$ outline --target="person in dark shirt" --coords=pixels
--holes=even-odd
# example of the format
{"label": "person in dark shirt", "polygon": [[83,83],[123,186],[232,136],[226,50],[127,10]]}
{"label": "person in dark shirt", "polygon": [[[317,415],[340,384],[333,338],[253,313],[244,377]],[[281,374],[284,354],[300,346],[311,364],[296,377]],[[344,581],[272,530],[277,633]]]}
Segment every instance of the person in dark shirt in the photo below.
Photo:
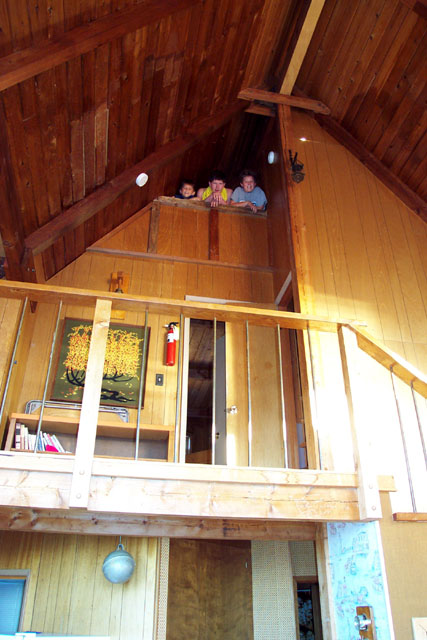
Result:
{"label": "person in dark shirt", "polygon": [[187,180],[183,180],[180,184],[179,190],[173,197],[183,199],[194,199],[192,198],[198,199],[196,195],[195,188],[195,183],[191,181]]}

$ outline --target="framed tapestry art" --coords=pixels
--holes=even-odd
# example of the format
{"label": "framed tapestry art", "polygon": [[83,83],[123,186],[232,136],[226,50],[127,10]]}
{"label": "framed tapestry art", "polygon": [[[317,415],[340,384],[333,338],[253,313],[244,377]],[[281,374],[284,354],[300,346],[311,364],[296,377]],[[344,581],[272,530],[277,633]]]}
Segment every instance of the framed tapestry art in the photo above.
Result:
{"label": "framed tapestry art", "polygon": [[[116,406],[137,407],[139,393],[144,337],[144,327],[120,324],[110,324],[108,334],[100,403],[104,405]],[[52,391],[51,399],[69,402],[81,402],[85,383],[86,371],[92,327],[92,321],[69,318],[65,318],[63,326],[63,332],[56,373]],[[147,328],[147,356],[143,376],[145,389],[150,329]],[[142,397],[142,406],[145,401]]]}

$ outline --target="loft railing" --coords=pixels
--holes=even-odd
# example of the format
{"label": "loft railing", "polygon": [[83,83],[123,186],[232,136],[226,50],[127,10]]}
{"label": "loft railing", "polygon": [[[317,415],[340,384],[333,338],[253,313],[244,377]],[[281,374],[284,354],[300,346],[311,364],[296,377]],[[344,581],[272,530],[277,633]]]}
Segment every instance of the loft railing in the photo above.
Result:
{"label": "loft railing", "polygon": [[[427,398],[427,379],[402,359],[381,345],[359,327],[335,320],[250,307],[228,306],[160,299],[150,299],[139,296],[103,293],[42,285],[0,282],[0,296],[23,301],[17,326],[16,339],[12,346],[0,409],[0,424],[5,424],[16,409],[11,403],[11,383],[16,351],[22,338],[22,327],[34,303],[56,304],[58,308],[37,427],[39,433],[45,418],[43,414],[50,381],[53,357],[58,337],[58,326],[64,304],[94,309],[92,335],[75,452],[72,462],[63,463],[72,474],[69,506],[84,508],[88,502],[97,433],[101,430],[98,413],[99,403],[92,398],[99,398],[103,373],[107,334],[112,312],[118,310],[144,314],[144,326],[147,327],[152,314],[168,314],[182,322],[186,318],[198,318],[218,321],[240,323],[245,327],[248,353],[246,374],[248,381],[248,466],[251,466],[252,441],[250,361],[248,339],[250,326],[271,327],[277,331],[278,339],[277,344],[280,355],[280,329],[291,329],[301,332],[302,340],[306,347],[306,409],[307,413],[306,436],[311,470],[322,471],[322,439],[319,435],[320,412],[316,379],[316,358],[312,344],[312,335],[319,331],[337,335],[352,438],[352,452],[357,479],[359,514],[361,519],[377,519],[381,513],[378,490],[377,472],[366,452],[366,445],[361,439],[360,425],[364,419],[362,410],[365,400],[360,370],[360,351],[366,353],[410,387],[418,420],[418,436],[425,456],[425,438],[419,410],[419,397]],[[169,449],[168,459],[178,463],[184,462],[181,451],[185,436],[182,425],[182,386],[183,353],[181,345],[179,352],[176,397],[175,423],[171,429],[169,443],[173,442],[173,452]],[[133,430],[136,444],[134,458],[138,459],[140,435],[147,425],[141,424],[141,400],[144,390],[141,385],[135,427],[122,427]],[[407,451],[405,431],[402,426],[402,446],[405,454],[413,511],[417,511],[410,459]],[[283,420],[284,469],[288,470],[286,451],[286,426]],[[282,417],[284,420],[283,391],[283,378],[280,379]],[[142,359],[142,372],[147,356],[146,351]],[[31,468],[38,468],[35,460],[30,464]],[[336,484],[343,481],[337,475]],[[282,362],[278,370],[281,377]],[[34,457],[39,459],[40,455],[35,452]]]}

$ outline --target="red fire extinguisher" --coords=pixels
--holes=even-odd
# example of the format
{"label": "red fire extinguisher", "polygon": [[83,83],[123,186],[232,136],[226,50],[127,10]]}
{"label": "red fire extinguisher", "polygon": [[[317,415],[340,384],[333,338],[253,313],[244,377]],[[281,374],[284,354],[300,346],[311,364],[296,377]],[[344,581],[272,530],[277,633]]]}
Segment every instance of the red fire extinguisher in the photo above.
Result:
{"label": "red fire extinguisher", "polygon": [[166,362],[166,366],[171,366],[175,365],[176,357],[176,344],[179,338],[179,328],[178,330],[179,323],[175,322],[172,322],[167,325],[168,330],[167,335]]}

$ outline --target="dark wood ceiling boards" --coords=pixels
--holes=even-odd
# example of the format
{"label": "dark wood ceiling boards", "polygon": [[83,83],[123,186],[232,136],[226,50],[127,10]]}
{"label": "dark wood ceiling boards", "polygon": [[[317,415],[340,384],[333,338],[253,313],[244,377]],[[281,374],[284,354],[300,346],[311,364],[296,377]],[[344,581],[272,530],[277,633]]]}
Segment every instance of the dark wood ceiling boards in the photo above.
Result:
{"label": "dark wood ceiling boards", "polygon": [[[303,22],[314,4],[323,7],[297,80],[295,91],[330,107],[334,132],[341,126],[407,188],[424,198],[427,186],[426,177],[425,0],[174,0],[0,0],[0,208],[0,233],[5,245],[9,278],[29,279],[33,257],[40,253],[47,279],[82,253],[84,249],[160,194],[171,195],[182,176],[193,177],[201,187],[214,167],[225,169],[233,184],[244,165],[256,168],[256,153],[270,117],[276,111],[258,101],[252,113],[243,113],[251,102],[237,99],[242,88],[279,92]],[[143,190],[135,186],[135,176],[145,170],[151,179]]]}
{"label": "dark wood ceiling boards", "polygon": [[297,80],[297,87],[312,98],[321,99],[331,110],[331,116],[348,132],[420,197],[426,200],[427,188],[426,101],[427,97],[426,78],[427,43],[426,34],[427,22],[419,8],[426,3],[412,3],[399,0],[353,0],[347,3],[340,0],[327,0]]}

